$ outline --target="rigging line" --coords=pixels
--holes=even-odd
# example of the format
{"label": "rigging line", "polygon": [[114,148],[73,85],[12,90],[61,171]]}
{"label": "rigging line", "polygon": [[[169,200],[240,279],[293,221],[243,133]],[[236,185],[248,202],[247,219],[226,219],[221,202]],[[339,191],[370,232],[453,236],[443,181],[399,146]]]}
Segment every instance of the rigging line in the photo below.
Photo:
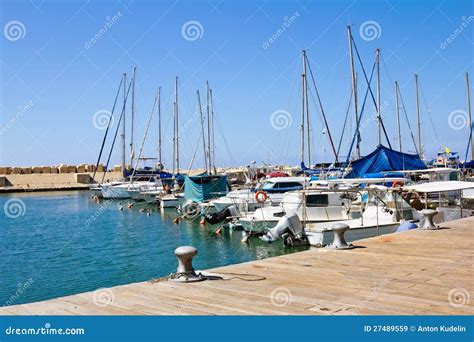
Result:
{"label": "rigging line", "polygon": [[420,92],[421,92],[422,98],[425,105],[425,109],[428,114],[432,128],[435,134],[436,142],[437,140],[438,145],[440,145],[440,143],[438,133],[435,126],[433,122],[433,117],[432,119],[431,111],[427,102],[420,80],[418,80]]}
{"label": "rigging line", "polygon": [[215,118],[217,118],[217,122],[219,130],[228,154],[230,158],[233,165],[236,165],[235,159],[230,149],[224,134],[223,131],[221,124],[220,119],[218,115],[216,115]]}
{"label": "rigging line", "polygon": [[353,95],[353,94],[351,91],[349,102],[347,109],[343,126],[339,142],[337,151],[337,155],[339,155],[342,142],[344,135],[345,130],[348,118],[349,112],[351,107]]}
{"label": "rigging line", "polygon": [[[362,62],[361,58],[354,40],[352,36],[351,35],[351,39],[357,55],[359,63],[361,66],[365,79],[368,84],[368,90],[370,91],[371,97],[374,103],[377,113],[381,113],[377,105],[377,102],[370,86],[365,69]],[[379,119],[386,139],[390,149],[392,149],[392,147],[384,124],[381,115],[378,115],[378,121]]]}
{"label": "rigging line", "polygon": [[342,175],[343,175],[347,165],[348,165],[349,161],[352,151],[356,137],[359,135],[359,130],[360,124],[365,107],[367,98],[368,96],[370,85],[371,80],[372,82],[373,75],[375,70],[376,62],[374,61],[370,77],[370,80],[368,84],[364,98],[364,99],[360,112],[357,122],[355,130],[351,143],[350,147],[343,170],[342,171]]}
{"label": "rigging line", "polygon": [[[120,126],[120,124],[124,115],[126,106],[126,104],[131,87],[132,83],[132,81],[130,81],[127,92],[125,98],[118,124],[117,125],[117,126],[114,137],[109,153],[105,169],[107,170],[109,165],[110,160],[113,149]],[[104,174],[102,178],[102,183],[104,180],[106,172],[104,172]]]}
{"label": "rigging line", "polygon": [[320,108],[324,121],[326,127],[333,152],[334,152],[336,164],[338,161],[338,155],[335,148],[331,133],[328,124],[324,110],[320,96],[319,92],[316,85],[315,78],[314,78],[311,66],[307,57],[306,56],[306,61],[309,70],[313,85],[315,89],[316,94]]}
{"label": "rigging line", "polygon": [[406,120],[410,133],[412,140],[413,143],[415,148],[416,154],[420,155],[419,154],[417,147],[417,146],[410,123],[406,109],[399,85],[397,84],[398,89],[398,93],[401,101],[402,107]]}
{"label": "rigging line", "polygon": [[151,122],[158,98],[158,90],[150,113],[149,119],[147,125],[139,152],[138,157],[136,161],[135,168],[133,168],[133,170],[130,181],[132,184],[133,177],[135,174],[136,170],[138,167],[139,159],[140,161],[143,149]]}
{"label": "rigging line", "polygon": [[97,161],[94,171],[92,179],[95,180],[95,178],[97,170],[103,151],[106,141],[107,136],[111,125],[113,116],[115,109],[122,85],[123,81],[123,77],[121,77],[121,79],[116,95],[112,110],[110,113],[108,124],[106,129],[102,143]]}

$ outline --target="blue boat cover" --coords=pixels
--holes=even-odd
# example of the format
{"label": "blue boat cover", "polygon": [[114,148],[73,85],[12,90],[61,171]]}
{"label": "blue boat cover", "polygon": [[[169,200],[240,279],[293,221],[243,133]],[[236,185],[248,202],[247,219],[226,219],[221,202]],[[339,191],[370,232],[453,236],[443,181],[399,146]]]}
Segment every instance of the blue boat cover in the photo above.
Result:
{"label": "blue boat cover", "polygon": [[469,160],[471,161],[467,161],[462,164],[463,168],[474,168],[474,160]]}
{"label": "blue boat cover", "polygon": [[374,151],[368,155],[353,162],[352,163],[352,170],[347,177],[350,178],[361,178],[368,174],[389,171],[414,170],[423,169],[427,168],[418,155],[408,154],[393,150],[381,145]]}
{"label": "blue boat cover", "polygon": [[196,176],[185,176],[184,188],[185,196],[186,200],[191,200],[200,203],[209,199],[219,197],[225,196],[227,192],[227,175],[209,175],[208,173],[204,173]]}

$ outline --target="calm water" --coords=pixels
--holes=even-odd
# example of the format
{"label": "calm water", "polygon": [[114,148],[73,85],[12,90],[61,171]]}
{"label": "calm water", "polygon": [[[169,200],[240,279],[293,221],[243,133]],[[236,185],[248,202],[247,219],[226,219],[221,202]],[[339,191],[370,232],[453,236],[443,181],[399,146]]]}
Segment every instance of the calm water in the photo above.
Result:
{"label": "calm water", "polygon": [[285,250],[281,243],[267,244],[253,238],[250,244],[240,243],[242,233],[225,231],[219,237],[212,233],[218,228],[184,221],[177,225],[171,221],[176,215],[173,209],[162,213],[154,211],[149,217],[138,210],[146,204],[137,205],[132,209],[118,210],[117,202],[97,204],[90,199],[90,192],[58,192],[51,193],[12,194],[0,196],[0,306],[31,302],[123,284],[147,280],[167,275],[176,270],[175,247],[182,245],[192,245],[199,249],[199,253],[194,262],[195,268],[204,269],[269,257],[301,250],[297,249]]}

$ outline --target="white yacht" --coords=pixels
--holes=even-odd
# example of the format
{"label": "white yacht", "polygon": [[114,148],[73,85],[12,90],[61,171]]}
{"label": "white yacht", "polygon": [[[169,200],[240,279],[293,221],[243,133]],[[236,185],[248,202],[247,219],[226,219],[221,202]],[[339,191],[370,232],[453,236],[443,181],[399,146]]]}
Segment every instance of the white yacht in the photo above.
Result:
{"label": "white yacht", "polygon": [[[234,190],[230,192],[225,196],[211,201],[211,205],[215,207],[216,211],[221,211],[232,205],[236,206],[240,212],[252,212],[265,205],[279,205],[287,191],[302,190],[310,178],[300,177],[277,177],[266,179],[260,184],[253,189]],[[265,201],[262,203],[257,202],[256,193],[259,191],[263,191],[266,197]]]}

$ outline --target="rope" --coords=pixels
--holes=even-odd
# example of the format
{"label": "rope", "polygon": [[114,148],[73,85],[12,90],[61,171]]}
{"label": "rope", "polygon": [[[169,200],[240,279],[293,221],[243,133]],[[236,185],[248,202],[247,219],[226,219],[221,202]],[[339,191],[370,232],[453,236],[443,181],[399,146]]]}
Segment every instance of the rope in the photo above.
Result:
{"label": "rope", "polygon": [[[196,276],[200,278],[204,278],[204,280],[217,280],[230,281],[236,279],[249,282],[258,281],[262,281],[267,279],[266,277],[252,274],[240,273],[225,273],[219,272],[218,275],[210,275],[205,275],[201,273],[197,273]],[[177,278],[189,276],[190,274],[186,272],[176,272],[178,273],[173,273],[167,276],[150,280],[149,283],[153,284],[157,283],[171,279],[177,279]],[[228,275],[233,276],[226,278],[219,276],[219,275]],[[247,278],[252,277],[254,278]]]}
{"label": "rope", "polygon": [[306,56],[306,62],[308,66],[309,72],[310,70],[310,75],[312,79],[313,86],[314,86],[317,98],[320,108],[328,134],[328,135],[331,145],[333,151],[335,156],[335,161],[337,164],[338,160],[338,154],[336,151],[332,137],[328,124],[324,110],[318,90],[316,84],[313,74],[311,66]]}
{"label": "rope", "polygon": [[345,130],[347,122],[350,109],[352,101],[353,95],[352,91],[351,93],[348,106],[347,109],[344,122],[343,127],[341,134],[341,136],[339,142],[337,151],[337,155],[339,155],[342,142],[344,135]]}
{"label": "rope", "polygon": [[[359,53],[356,45],[352,36],[351,35],[351,40],[353,44],[360,64],[366,81],[368,85],[368,90],[370,91],[371,97],[377,110],[377,113],[380,113],[375,97],[370,86],[370,84],[364,67]],[[386,139],[390,149],[392,149],[392,147],[384,124],[381,116],[379,115],[378,114],[378,119],[379,119]]]}
{"label": "rope", "polygon": [[157,92],[149,117],[149,118],[146,129],[144,135],[142,143],[140,147],[138,158],[136,159],[136,163],[131,176],[130,183],[133,183],[133,177],[135,174],[138,167],[138,164],[141,158],[142,152],[146,139],[151,122],[158,98],[158,92]]}
{"label": "rope", "polygon": [[403,98],[401,92],[400,88],[397,83],[399,96],[401,101],[402,107],[407,123],[410,133],[415,149],[416,152],[419,156],[419,153],[417,147],[417,146],[410,123],[405,106]]}
{"label": "rope", "polygon": [[356,137],[360,136],[359,135],[359,128],[362,117],[364,111],[367,98],[370,87],[370,83],[372,80],[376,64],[376,62],[374,62],[371,73],[370,80],[368,83],[368,87],[365,94],[363,103],[360,112],[357,122],[356,128],[355,131],[350,147],[342,173],[343,175],[349,161],[352,151]]}

